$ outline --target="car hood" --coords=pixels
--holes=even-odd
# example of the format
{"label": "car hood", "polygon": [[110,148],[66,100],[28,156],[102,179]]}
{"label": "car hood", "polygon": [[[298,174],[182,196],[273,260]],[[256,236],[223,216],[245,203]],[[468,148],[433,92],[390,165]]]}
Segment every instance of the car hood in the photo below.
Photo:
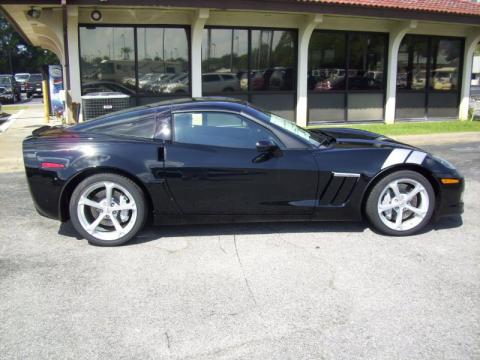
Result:
{"label": "car hood", "polygon": [[326,134],[335,140],[335,146],[340,147],[398,147],[410,149],[419,149],[415,147],[395,140],[380,134],[364,130],[349,128],[323,128],[319,129],[310,129],[309,131],[313,133]]}

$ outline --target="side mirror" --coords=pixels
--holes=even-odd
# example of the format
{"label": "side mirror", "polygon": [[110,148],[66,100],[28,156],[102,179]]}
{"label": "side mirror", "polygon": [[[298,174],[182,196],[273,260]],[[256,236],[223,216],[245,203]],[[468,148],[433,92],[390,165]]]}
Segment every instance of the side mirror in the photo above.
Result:
{"label": "side mirror", "polygon": [[256,144],[257,151],[260,153],[273,153],[277,151],[279,149],[277,144],[271,140],[259,140]]}

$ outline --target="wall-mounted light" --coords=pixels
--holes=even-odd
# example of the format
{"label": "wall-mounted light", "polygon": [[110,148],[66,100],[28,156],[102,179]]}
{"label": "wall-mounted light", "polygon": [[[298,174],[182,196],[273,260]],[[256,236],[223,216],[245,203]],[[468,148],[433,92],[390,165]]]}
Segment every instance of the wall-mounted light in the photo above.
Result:
{"label": "wall-mounted light", "polygon": [[32,18],[37,19],[41,16],[41,10],[37,9],[33,7],[31,7],[31,9],[27,11],[27,15]]}
{"label": "wall-mounted light", "polygon": [[98,10],[93,10],[90,15],[90,17],[92,21],[96,21],[96,22],[101,20],[102,18],[102,13]]}

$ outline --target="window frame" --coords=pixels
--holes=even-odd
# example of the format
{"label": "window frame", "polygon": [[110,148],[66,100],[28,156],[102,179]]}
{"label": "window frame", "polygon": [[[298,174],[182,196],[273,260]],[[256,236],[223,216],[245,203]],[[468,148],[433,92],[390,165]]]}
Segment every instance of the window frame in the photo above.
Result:
{"label": "window frame", "polygon": [[[80,68],[80,85],[82,90],[83,76],[81,62],[82,57],[81,46],[81,40],[80,29],[83,28],[89,29],[98,28],[133,28],[134,54],[134,64],[135,88],[132,90],[136,93],[133,96],[136,106],[140,105],[141,100],[150,98],[159,99],[165,99],[191,96],[192,92],[192,60],[191,37],[191,25],[173,24],[119,24],[103,23],[99,24],[95,23],[78,23],[78,45]],[[177,94],[166,94],[158,95],[139,92],[138,42],[137,35],[137,28],[156,28],[160,29],[165,28],[177,28],[185,30],[187,39],[188,63],[188,76],[189,82],[188,89],[188,93],[180,96]]]}

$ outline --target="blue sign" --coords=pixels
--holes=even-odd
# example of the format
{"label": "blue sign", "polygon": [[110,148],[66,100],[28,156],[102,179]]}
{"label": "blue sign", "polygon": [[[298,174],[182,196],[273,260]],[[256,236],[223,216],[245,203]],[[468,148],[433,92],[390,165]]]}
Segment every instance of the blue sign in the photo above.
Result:
{"label": "blue sign", "polygon": [[63,92],[63,76],[62,67],[59,65],[48,65],[49,84],[50,108],[51,114],[55,116],[59,114],[63,115],[65,108]]}

